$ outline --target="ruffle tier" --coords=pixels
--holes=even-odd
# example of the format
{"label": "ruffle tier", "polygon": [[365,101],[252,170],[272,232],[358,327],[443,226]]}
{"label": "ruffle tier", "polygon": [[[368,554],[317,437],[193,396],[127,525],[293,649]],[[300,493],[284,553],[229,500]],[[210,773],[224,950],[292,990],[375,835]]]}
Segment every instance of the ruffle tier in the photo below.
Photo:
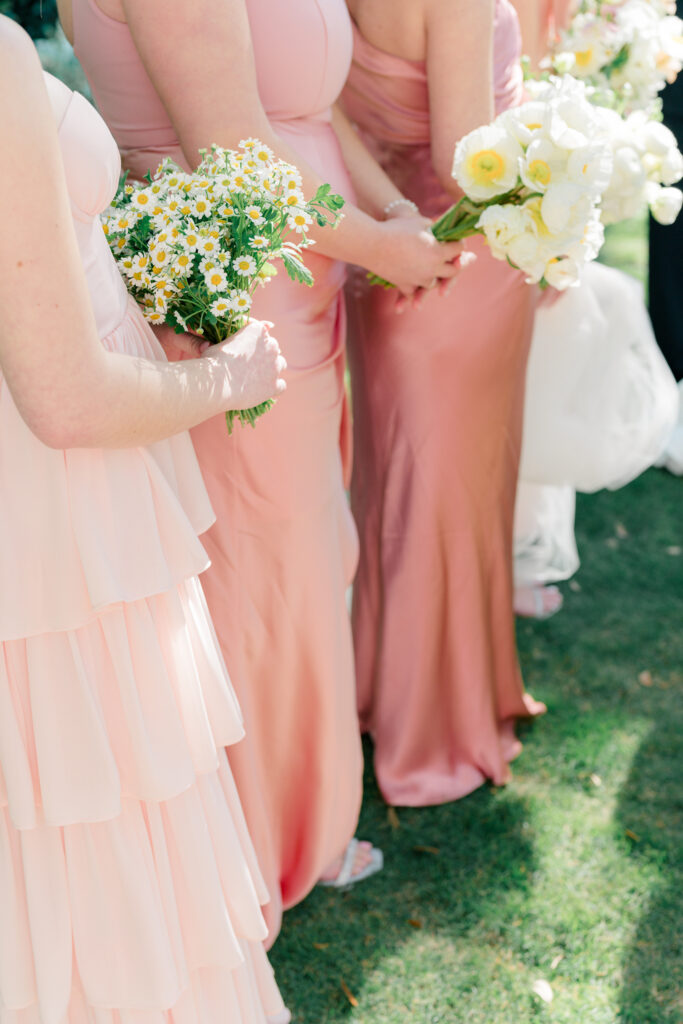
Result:
{"label": "ruffle tier", "polygon": [[266,929],[260,909],[260,881],[229,769],[222,753],[220,771],[200,778],[187,792],[160,804],[124,800],[120,815],[110,821],[20,831],[13,827],[7,809],[0,810],[0,1021],[4,1024],[117,1024],[161,1024],[169,1015],[176,1024],[214,1024],[221,1019],[236,1024],[262,1022],[284,1011],[262,944]]}
{"label": "ruffle tier", "polygon": [[0,1024],[214,1024],[218,1020],[249,1024],[288,1020],[262,946],[266,931],[260,907],[269,898],[259,870],[223,748],[243,736],[240,713],[227,676],[199,582],[192,578],[169,593],[109,608],[79,630],[41,635],[0,645]]}
{"label": "ruffle tier", "polygon": [[194,784],[196,778],[217,770],[220,750],[243,737],[241,714],[224,665],[199,581],[194,577],[169,593],[105,609],[95,620],[75,631],[43,634],[0,645],[0,806],[6,806],[16,829],[102,822],[119,816],[124,799],[159,802],[178,796]]}
{"label": "ruffle tier", "polygon": [[[0,376],[0,536],[12,539],[3,546],[0,562],[0,640],[18,639],[46,632],[74,630],[93,620],[97,611],[119,602],[131,602],[167,591],[207,568],[208,558],[198,538],[215,520],[190,439],[186,432],[144,448],[54,450],[42,444],[25,425],[8,390]],[[161,361],[166,358],[132,298],[128,300],[123,321],[101,342],[108,350]]]}

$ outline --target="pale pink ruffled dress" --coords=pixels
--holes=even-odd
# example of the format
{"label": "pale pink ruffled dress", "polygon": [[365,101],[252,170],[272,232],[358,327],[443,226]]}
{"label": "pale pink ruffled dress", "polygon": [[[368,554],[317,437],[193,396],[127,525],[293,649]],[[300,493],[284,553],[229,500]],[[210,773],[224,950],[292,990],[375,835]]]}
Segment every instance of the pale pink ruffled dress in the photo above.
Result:
{"label": "pale pink ruffled dress", "polygon": [[[222,416],[200,426],[191,433],[218,522],[203,539],[213,564],[201,581],[245,718],[248,738],[228,754],[251,833],[272,899],[265,911],[272,941],[278,933],[282,909],[303,899],[329,864],[342,854],[355,829],[361,801],[362,758],[356,709],[352,641],[345,596],[357,562],[357,536],[343,488],[350,464],[350,436],[344,384],[345,353],[344,266],[313,251],[305,258],[316,279],[313,289],[290,282],[283,269],[257,296],[252,315],[271,320],[289,365],[287,393],[254,430],[237,428],[229,439]],[[344,85],[352,54],[351,24],[343,0],[247,0],[261,99],[275,131],[335,189],[350,197],[352,190],[330,119],[330,109]],[[166,153],[184,162],[172,125],[144,69],[127,26],[105,17],[92,0],[73,0],[75,45],[99,106],[122,151],[124,164],[140,177]],[[226,83],[226,106],[239,102]]]}
{"label": "pale pink ruffled dress", "polygon": [[[350,291],[351,328],[349,340],[354,406],[355,460],[351,501],[361,537],[360,567],[354,590],[353,617],[361,724],[374,737],[376,778],[388,803],[425,806],[458,799],[489,779],[500,785],[509,777],[508,761],[520,751],[514,735],[514,719],[544,710],[524,692],[517,661],[512,604],[512,527],[521,436],[525,372],[534,310],[534,292],[507,263],[496,261],[477,239],[469,245],[479,256],[446,299],[432,292],[421,310],[395,315],[395,294],[370,286],[359,272]],[[378,50],[356,31],[353,65],[344,96],[345,107],[393,180],[428,215],[437,216],[452,203],[437,180],[431,161],[428,83],[425,63],[408,61]],[[495,58],[497,111],[522,100],[519,28],[509,0],[499,0],[496,9]]]}
{"label": "pale pink ruffled dress", "polygon": [[[267,931],[259,905],[267,898],[223,748],[243,737],[241,718],[196,575],[206,567],[207,557],[197,537],[214,519],[187,434],[142,449],[57,451],[44,446],[27,428],[0,377],[0,1017],[4,1024],[215,1024],[219,1021],[249,1024],[288,1020],[261,943]],[[60,137],[77,236],[103,346],[109,350],[163,361],[164,356],[120,279],[97,218],[115,192],[120,167],[116,147],[103,122],[84,99],[51,78],[47,84],[63,114]]]}

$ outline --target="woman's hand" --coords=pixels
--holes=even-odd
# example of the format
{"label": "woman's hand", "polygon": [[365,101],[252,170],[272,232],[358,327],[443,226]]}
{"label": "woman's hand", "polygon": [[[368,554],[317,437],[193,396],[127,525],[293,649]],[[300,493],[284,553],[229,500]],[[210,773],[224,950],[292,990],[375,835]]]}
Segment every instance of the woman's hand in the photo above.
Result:
{"label": "woman's hand", "polygon": [[379,243],[368,267],[372,272],[393,283],[401,294],[408,297],[432,288],[441,282],[447,284],[454,280],[468,261],[462,259],[464,252],[462,242],[442,243],[437,241],[431,231],[431,222],[426,218],[414,214],[410,216],[398,216],[385,221],[381,226]]}
{"label": "woman's hand", "polygon": [[210,347],[204,354],[203,358],[213,361],[219,369],[223,369],[227,374],[230,396],[226,409],[235,410],[252,408],[283,393],[286,388],[286,382],[282,377],[287,365],[276,339],[270,336],[269,331],[273,324],[252,319],[247,326],[224,342]]}
{"label": "woman's hand", "polygon": [[162,325],[151,326],[157,340],[161,345],[170,361],[177,361],[179,353],[191,357],[199,357],[210,347],[210,343],[200,336],[189,333],[176,333],[170,326]]}

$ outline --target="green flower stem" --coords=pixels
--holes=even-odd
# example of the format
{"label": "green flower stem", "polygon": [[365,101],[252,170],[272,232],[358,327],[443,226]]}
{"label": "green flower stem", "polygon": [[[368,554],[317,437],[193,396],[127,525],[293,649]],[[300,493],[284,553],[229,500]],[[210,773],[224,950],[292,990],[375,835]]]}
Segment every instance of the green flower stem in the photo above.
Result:
{"label": "green flower stem", "polygon": [[[431,225],[431,231],[439,242],[450,242],[459,241],[483,233],[478,226],[479,220],[484,210],[493,205],[518,205],[533,195],[521,185],[509,192],[485,201],[474,201],[464,196]],[[367,277],[371,284],[389,288],[396,286],[386,281],[373,273],[369,273]]]}

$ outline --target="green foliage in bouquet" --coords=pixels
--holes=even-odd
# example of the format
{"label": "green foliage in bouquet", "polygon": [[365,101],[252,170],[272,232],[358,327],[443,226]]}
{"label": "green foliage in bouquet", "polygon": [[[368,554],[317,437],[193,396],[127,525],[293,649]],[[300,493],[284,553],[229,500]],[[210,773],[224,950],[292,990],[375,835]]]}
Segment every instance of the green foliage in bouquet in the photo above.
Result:
{"label": "green foliage in bouquet", "polygon": [[[344,200],[324,184],[310,201],[303,196],[301,176],[296,168],[276,158],[270,149],[258,140],[250,139],[240,144],[240,150],[224,150],[213,146],[194,174],[186,174],[168,159],[145,183],[133,184],[123,181],[104,223],[105,234],[128,286],[150,323],[171,325],[176,332],[192,331],[214,344],[222,342],[248,323],[255,288],[266,283],[277,273],[273,260],[281,260],[291,280],[311,287],[314,278],[303,260],[303,250],[312,243],[306,235],[312,223],[322,227],[337,224]],[[257,417],[273,406],[271,400],[255,408],[226,415],[230,430],[235,417],[253,426]]]}

